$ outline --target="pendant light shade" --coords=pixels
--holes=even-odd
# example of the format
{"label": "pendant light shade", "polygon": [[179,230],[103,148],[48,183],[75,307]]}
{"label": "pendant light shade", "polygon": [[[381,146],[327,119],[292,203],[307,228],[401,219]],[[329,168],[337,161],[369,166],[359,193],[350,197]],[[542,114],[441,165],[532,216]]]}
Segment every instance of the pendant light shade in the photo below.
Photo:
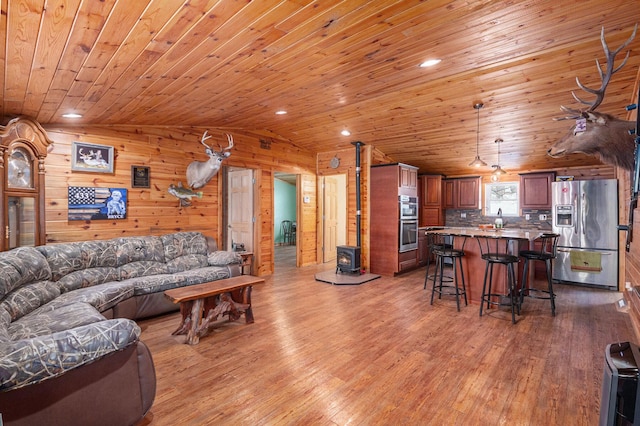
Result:
{"label": "pendant light shade", "polygon": [[506,174],[506,171],[503,170],[500,165],[500,145],[503,141],[503,139],[499,138],[495,140],[495,143],[498,144],[498,164],[491,166],[495,169],[492,173],[491,180],[494,182],[498,181],[500,176]]}
{"label": "pendant light shade", "polygon": [[487,163],[482,160],[479,155],[479,110],[484,106],[483,103],[479,102],[474,105],[474,109],[478,110],[477,111],[477,127],[476,150],[476,156],[474,160],[470,163],[469,162],[469,166],[476,167],[482,167],[487,165]]}

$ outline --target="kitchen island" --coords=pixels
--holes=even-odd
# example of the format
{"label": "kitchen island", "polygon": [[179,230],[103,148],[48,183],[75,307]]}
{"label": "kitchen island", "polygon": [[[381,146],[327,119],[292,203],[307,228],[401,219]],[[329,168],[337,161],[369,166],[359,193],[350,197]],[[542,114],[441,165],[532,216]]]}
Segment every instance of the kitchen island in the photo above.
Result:
{"label": "kitchen island", "polygon": [[[498,239],[498,243],[503,245],[509,244],[509,252],[516,255],[521,250],[533,248],[534,240],[544,233],[550,232],[545,230],[508,228],[498,229],[481,229],[474,227],[440,227],[436,228],[427,228],[425,234],[436,234],[454,236],[454,247],[460,250],[465,239],[464,248],[465,255],[462,262],[466,284],[467,297],[470,302],[479,303],[482,297],[482,290],[486,263],[481,257],[480,248],[477,239],[486,237]],[[493,277],[493,292],[506,293],[506,268],[496,268]],[[523,264],[519,262],[517,273],[517,287],[519,288],[521,280]],[[432,283],[430,279],[427,288],[431,289]],[[533,275],[533,267],[529,272]]]}

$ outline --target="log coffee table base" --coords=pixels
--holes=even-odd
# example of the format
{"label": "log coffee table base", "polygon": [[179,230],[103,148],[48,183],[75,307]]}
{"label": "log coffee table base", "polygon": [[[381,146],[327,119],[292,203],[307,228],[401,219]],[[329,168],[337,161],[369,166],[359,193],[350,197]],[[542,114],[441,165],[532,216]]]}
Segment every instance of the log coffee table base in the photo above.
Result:
{"label": "log coffee table base", "polygon": [[254,321],[251,305],[251,291],[253,285],[264,283],[264,279],[247,275],[236,277],[185,287],[165,291],[165,295],[175,303],[180,303],[180,309],[182,318],[179,326],[171,335],[187,335],[186,343],[192,345],[199,343],[199,339],[207,333],[212,322],[216,320],[220,315],[228,315],[229,321],[236,321],[244,312],[246,323],[253,323]]}

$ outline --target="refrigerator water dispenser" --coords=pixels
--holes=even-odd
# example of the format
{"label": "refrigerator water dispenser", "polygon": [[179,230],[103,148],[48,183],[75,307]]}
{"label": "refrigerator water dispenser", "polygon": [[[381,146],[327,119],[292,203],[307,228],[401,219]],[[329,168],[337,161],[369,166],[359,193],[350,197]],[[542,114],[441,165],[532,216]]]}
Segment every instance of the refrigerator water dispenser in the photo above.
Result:
{"label": "refrigerator water dispenser", "polygon": [[554,225],[560,227],[572,227],[574,220],[574,210],[572,205],[556,205],[555,208],[555,218]]}

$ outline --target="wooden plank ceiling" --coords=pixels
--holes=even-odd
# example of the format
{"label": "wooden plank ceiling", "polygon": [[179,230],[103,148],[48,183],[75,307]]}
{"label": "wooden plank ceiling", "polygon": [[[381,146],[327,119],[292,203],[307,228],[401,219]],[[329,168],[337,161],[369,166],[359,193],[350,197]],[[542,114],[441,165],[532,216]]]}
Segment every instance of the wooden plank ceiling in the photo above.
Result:
{"label": "wooden plank ceiling", "polygon": [[[480,156],[491,165],[497,162],[496,138],[502,138],[500,165],[510,172],[599,164],[595,158],[577,154],[561,159],[548,158],[546,151],[570,126],[569,121],[555,122],[551,118],[561,116],[560,105],[578,107],[570,92],[577,89],[575,76],[592,88],[600,85],[594,59],[605,61],[598,35],[604,25],[610,47],[615,48],[629,36],[640,15],[638,4],[630,0],[538,1],[348,0],[304,1],[160,0],[1,0],[0,32],[3,37],[0,113],[5,121],[17,115],[26,115],[46,124],[191,125],[260,135],[286,141],[316,153],[348,148],[355,139],[374,146],[395,160],[419,166],[421,172],[461,175],[475,173],[468,164],[474,157],[477,136]],[[599,110],[625,119],[624,106],[631,102],[640,64],[640,35],[630,44],[631,56],[626,66],[614,76]],[[443,61],[432,68],[420,68],[418,64],[434,57]],[[479,134],[474,103],[482,100]],[[61,117],[70,111],[84,115],[75,121]],[[349,129],[352,136],[341,136],[342,129]],[[275,115],[277,110],[287,110],[287,115]]]}

